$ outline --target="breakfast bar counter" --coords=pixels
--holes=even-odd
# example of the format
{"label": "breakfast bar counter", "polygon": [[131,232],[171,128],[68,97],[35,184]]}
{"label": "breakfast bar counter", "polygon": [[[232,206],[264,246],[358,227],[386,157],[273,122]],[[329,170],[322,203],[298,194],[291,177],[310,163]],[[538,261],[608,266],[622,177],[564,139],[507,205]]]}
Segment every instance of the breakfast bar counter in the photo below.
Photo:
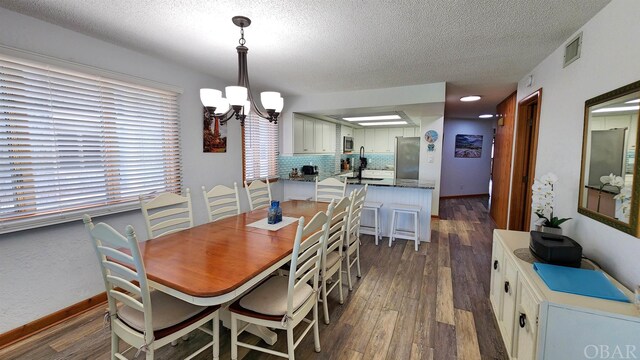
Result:
{"label": "breakfast bar counter", "polygon": [[[355,189],[369,184],[366,198],[366,202],[378,202],[383,204],[380,212],[382,236],[389,237],[392,213],[388,205],[395,203],[420,206],[420,241],[426,242],[430,241],[431,229],[430,225],[431,215],[432,191],[435,187],[435,182],[409,179],[357,179],[348,179],[347,195]],[[310,179],[284,179],[284,200],[293,199],[313,199],[315,195],[315,181]],[[409,229],[413,227],[412,220],[407,217],[399,217],[398,225],[402,229]],[[374,224],[373,212],[363,212],[362,225]]]}

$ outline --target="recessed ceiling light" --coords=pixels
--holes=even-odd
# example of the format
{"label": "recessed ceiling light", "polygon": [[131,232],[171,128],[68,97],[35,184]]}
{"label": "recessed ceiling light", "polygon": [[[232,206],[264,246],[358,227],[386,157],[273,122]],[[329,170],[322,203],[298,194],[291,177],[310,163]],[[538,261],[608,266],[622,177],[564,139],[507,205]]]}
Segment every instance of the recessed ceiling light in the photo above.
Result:
{"label": "recessed ceiling light", "polygon": [[404,125],[408,123],[405,121],[390,121],[388,122],[377,122],[363,123],[359,123],[359,125],[366,126],[373,126],[392,125]]}
{"label": "recessed ceiling light", "polygon": [[372,116],[350,117],[344,117],[341,119],[348,121],[364,121],[385,120],[398,120],[402,118],[398,115],[397,114],[393,115],[386,115]]}
{"label": "recessed ceiling light", "polygon": [[480,115],[479,118],[491,118],[494,116],[491,114],[482,114],[484,115]]}
{"label": "recessed ceiling light", "polygon": [[466,102],[470,102],[477,101],[481,99],[481,96],[476,95],[473,95],[469,96],[465,96],[460,98],[460,101]]}
{"label": "recessed ceiling light", "polygon": [[592,113],[596,113],[613,112],[617,112],[628,111],[639,110],[640,106],[628,106],[624,107],[603,108],[592,111]]}
{"label": "recessed ceiling light", "polygon": [[634,99],[636,100],[632,100],[625,102],[626,104],[639,103],[640,103],[640,99]]}

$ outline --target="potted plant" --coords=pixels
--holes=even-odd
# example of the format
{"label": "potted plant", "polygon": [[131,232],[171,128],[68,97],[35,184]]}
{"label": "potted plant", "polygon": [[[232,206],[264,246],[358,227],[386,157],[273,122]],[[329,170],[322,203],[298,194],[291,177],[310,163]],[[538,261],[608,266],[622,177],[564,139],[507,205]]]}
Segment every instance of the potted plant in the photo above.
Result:
{"label": "potted plant", "polygon": [[619,202],[619,206],[616,207],[616,218],[621,221],[628,222],[630,209],[630,205],[631,191],[629,187],[626,187],[625,182],[623,177],[614,175],[612,172],[611,175],[599,177],[602,184],[599,189],[597,208],[598,213],[600,209],[600,198],[604,187],[607,186],[615,187],[619,193],[612,198]]}
{"label": "potted plant", "polygon": [[572,218],[560,218],[554,215],[554,200],[555,196],[554,191],[554,184],[558,181],[558,177],[552,173],[548,173],[535,180],[532,187],[532,208],[538,217],[538,221],[536,221],[536,229],[546,232],[558,234],[563,234],[560,225]]}

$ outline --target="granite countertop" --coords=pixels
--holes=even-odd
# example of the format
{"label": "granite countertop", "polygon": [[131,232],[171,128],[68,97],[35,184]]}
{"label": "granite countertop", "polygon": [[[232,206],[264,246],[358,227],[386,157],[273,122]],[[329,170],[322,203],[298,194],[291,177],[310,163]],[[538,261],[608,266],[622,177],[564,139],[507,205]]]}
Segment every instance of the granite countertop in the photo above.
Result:
{"label": "granite countertop", "polygon": [[[347,182],[350,185],[364,185],[375,186],[398,187],[414,188],[431,189],[435,189],[435,181],[430,180],[402,179],[363,179],[361,180],[357,179],[348,179]],[[285,178],[284,180],[303,182],[315,182],[315,179],[311,178]],[[339,178],[340,173],[329,176],[319,176],[319,180],[323,180],[330,177],[340,180],[344,180]]]}

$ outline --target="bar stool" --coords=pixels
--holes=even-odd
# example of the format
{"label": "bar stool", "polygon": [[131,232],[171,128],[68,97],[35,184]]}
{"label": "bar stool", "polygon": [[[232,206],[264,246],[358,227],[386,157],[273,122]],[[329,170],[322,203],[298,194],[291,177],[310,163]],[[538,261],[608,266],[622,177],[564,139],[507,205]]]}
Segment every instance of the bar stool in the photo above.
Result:
{"label": "bar stool", "polygon": [[[390,230],[389,243],[389,247],[391,247],[393,241],[397,238],[407,239],[415,241],[415,251],[418,251],[420,227],[419,222],[419,212],[421,211],[421,207],[417,205],[399,204],[391,204],[389,209],[393,210]],[[397,229],[396,226],[397,219],[400,214],[406,214],[414,216],[414,227],[413,232],[404,230]]]}
{"label": "bar stool", "polygon": [[373,211],[374,219],[374,226],[364,225],[360,225],[360,233],[374,235],[375,241],[375,245],[378,245],[378,240],[382,238],[382,234],[380,216],[380,208],[384,205],[379,202],[365,202],[362,211]]}

